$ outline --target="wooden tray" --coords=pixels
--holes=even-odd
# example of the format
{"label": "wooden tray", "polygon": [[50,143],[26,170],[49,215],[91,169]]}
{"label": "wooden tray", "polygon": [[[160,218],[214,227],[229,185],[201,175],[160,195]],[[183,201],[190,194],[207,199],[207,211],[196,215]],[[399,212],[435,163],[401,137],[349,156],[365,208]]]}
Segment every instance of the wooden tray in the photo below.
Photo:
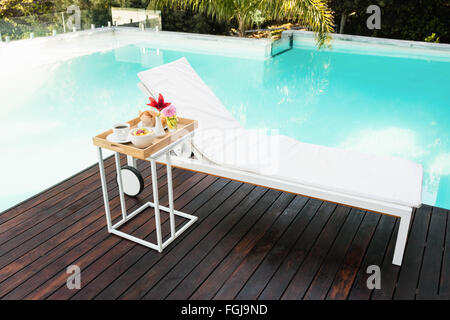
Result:
{"label": "wooden tray", "polygon": [[[165,136],[161,138],[156,138],[149,147],[142,149],[136,147],[130,143],[124,144],[111,142],[105,139],[107,136],[112,133],[112,129],[109,130],[98,135],[93,138],[93,142],[96,146],[131,156],[138,159],[145,160],[160,150],[184,136],[190,132],[194,131],[198,126],[198,121],[185,118],[178,118],[178,129],[174,132],[167,132]],[[128,122],[132,128],[135,128],[140,121],[140,118],[136,118]]]}

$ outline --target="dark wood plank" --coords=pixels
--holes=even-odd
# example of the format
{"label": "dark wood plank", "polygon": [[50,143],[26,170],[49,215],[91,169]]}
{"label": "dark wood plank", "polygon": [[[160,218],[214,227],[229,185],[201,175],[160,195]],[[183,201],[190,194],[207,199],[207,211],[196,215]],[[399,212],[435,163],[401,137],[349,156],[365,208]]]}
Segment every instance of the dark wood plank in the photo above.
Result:
{"label": "dark wood plank", "polygon": [[[104,227],[95,234],[81,244],[57,259],[45,269],[46,275],[42,276],[35,275],[36,280],[33,284],[34,291],[30,293],[25,297],[28,299],[41,299],[49,297],[55,291],[59,288],[65,286],[65,282],[66,276],[62,270],[58,271],[61,265],[77,264],[83,270],[89,270],[90,265],[94,262],[99,260],[113,248],[122,243],[128,243],[128,241],[116,236],[107,233]],[[149,209],[133,219],[133,223],[128,223],[123,226],[121,230],[128,233],[140,232],[154,229],[153,209]],[[177,177],[178,181],[186,180],[188,185],[195,176],[185,176],[182,174]],[[128,204],[130,210],[134,210],[143,204],[141,200],[137,202]],[[160,190],[161,201],[167,201],[167,189]],[[174,196],[177,200],[184,193],[175,187]],[[85,282],[95,275],[90,272],[86,272],[88,275],[83,278]],[[205,177],[196,175],[196,180],[200,180]],[[117,214],[120,217],[120,209],[116,208]],[[39,278],[48,279],[43,283]],[[47,269],[53,269],[52,273],[48,272]],[[71,295],[77,293],[71,291]],[[180,184],[180,188],[184,187]],[[98,266],[103,266],[103,263]]]}
{"label": "dark wood plank", "polygon": [[411,231],[410,231],[406,246],[403,260],[401,269],[394,295],[394,299],[405,300],[411,300],[415,298],[417,285],[418,283],[420,271],[422,264],[423,256],[431,215],[432,206],[422,205],[422,207],[414,211],[414,218],[411,225]]}
{"label": "dark wood plank", "polygon": [[[156,299],[345,299],[450,299],[450,224],[447,210],[424,205],[414,212],[402,267],[391,265],[398,230],[398,219],[311,199],[174,168],[176,208],[199,216],[199,221],[161,254],[137,244],[109,234],[106,230],[97,164],[12,209],[0,214],[0,298],[5,299],[129,299],[133,298]],[[153,208],[143,214],[123,226],[123,230],[154,242],[155,234]],[[115,179],[114,159],[109,157],[106,161],[108,185],[110,189],[112,214],[115,222],[120,218],[120,206]],[[67,277],[65,268],[73,263],[82,267],[82,290],[68,290],[65,284]],[[138,161],[138,167],[145,176],[147,188],[137,199],[127,198],[128,210],[135,209],[153,193],[148,187],[150,171],[148,163]],[[366,285],[368,275],[365,271],[369,265],[381,265],[382,286],[381,290],[369,290]],[[158,165],[158,175],[161,203],[168,204],[165,169]],[[171,233],[167,213],[161,213],[163,237]],[[177,218],[176,225],[181,226],[186,219]]]}
{"label": "dark wood plank", "polygon": [[[21,294],[22,295],[32,290],[50,277],[54,273],[60,270],[64,262],[63,260],[67,258],[67,265],[83,251],[79,248],[86,248],[83,250],[89,250],[89,244],[98,236],[99,231],[103,236],[107,236],[107,232],[103,233],[106,224],[103,206],[101,206],[92,214],[87,216],[79,223],[72,228],[66,229],[57,236],[42,244],[37,249],[29,252],[34,255],[25,255],[15,262],[24,267],[24,268],[5,281],[2,285],[1,291],[10,289],[14,285],[22,283],[22,287],[16,289],[8,295],[10,297]],[[111,199],[110,203],[112,216],[116,218],[120,217],[120,202],[116,192],[115,197]],[[128,198],[127,204],[134,208],[140,203],[143,198],[149,195],[148,191],[152,188],[146,188],[143,194],[136,198]],[[161,174],[160,178],[161,194],[167,193],[164,188],[165,175]],[[39,257],[34,261],[27,263],[23,260],[26,258],[34,259],[35,255]],[[60,246],[61,242],[67,246]],[[179,176],[181,180],[186,177]],[[100,203],[103,198],[99,198]],[[63,236],[62,240],[58,236]],[[47,250],[45,253],[38,254]],[[23,286],[24,290],[20,290]]]}
{"label": "dark wood plank", "polygon": [[[75,295],[75,299],[91,299],[129,267],[133,264],[150,249],[136,244],[130,241],[120,239],[120,242],[93,263],[89,264],[93,257],[97,256],[95,252],[91,252],[79,259],[78,263],[86,265],[85,269],[88,276],[84,278],[84,285],[82,289],[78,291],[69,290],[56,279],[52,282],[60,285],[60,288],[47,298],[52,299],[67,299],[71,298]],[[217,179],[197,174],[187,180],[174,190],[175,206],[183,207],[193,199],[190,197],[180,197],[190,188],[199,186],[197,194],[193,193],[189,194],[193,197],[197,195],[206,187],[211,184]],[[151,215],[145,218],[145,223],[134,231],[130,232],[135,236],[155,243],[155,239],[150,239],[155,232],[155,224],[153,210],[151,210]],[[160,200],[162,205],[166,205],[168,201],[167,196],[164,195]],[[162,214],[161,221],[163,224],[163,231],[167,220],[166,216]],[[115,271],[120,270],[119,274],[112,273],[111,270]],[[130,225],[137,225],[133,220]],[[119,268],[114,268],[119,265]]]}
{"label": "dark wood plank", "polygon": [[[98,163],[97,163],[84,170],[68,178],[64,181],[48,189],[43,191],[36,195],[24,201],[19,204],[0,213],[0,225],[9,220],[25,212],[31,208],[36,206],[52,198],[62,199],[64,195],[60,193],[74,186],[86,179],[92,176],[99,176]],[[115,157],[111,156],[104,160],[105,169],[114,164],[114,158]]]}
{"label": "dark wood plank", "polygon": [[437,299],[439,291],[439,287],[443,254],[444,250],[445,233],[446,229],[447,213],[444,209],[434,207],[432,210],[430,226],[428,232],[426,246],[420,275],[416,299],[422,300]]}
{"label": "dark wood plank", "polygon": [[325,299],[334,279],[345,256],[364,217],[365,211],[355,209],[351,209],[348,217],[338,235],[336,240],[318,271],[305,295],[304,299],[312,300]]}
{"label": "dark wood plank", "polygon": [[[150,265],[147,271],[131,286],[126,290],[120,298],[123,299],[138,299],[143,298],[148,290],[160,280],[160,275],[165,268],[170,268],[176,263],[178,258],[184,257],[184,255],[189,254],[190,250],[209,232],[208,227],[213,226],[219,222],[223,217],[237,205],[242,199],[237,191],[241,187],[241,183],[232,181],[219,192],[215,195],[213,199],[196,211],[196,214],[199,218],[197,228],[188,230],[184,235],[183,241],[177,239],[178,243],[171,252],[168,252],[160,262],[159,259]],[[154,270],[159,271],[161,272],[154,272]]]}
{"label": "dark wood plank", "polygon": [[256,300],[259,296],[293,246],[298,237],[303,233],[317,210],[318,210],[322,202],[308,199],[308,201],[280,239],[274,246],[245,284],[235,299],[244,300]]}
{"label": "dark wood plank", "polygon": [[[101,189],[97,189],[86,197],[76,201],[67,207],[61,210],[57,213],[38,223],[24,232],[17,235],[10,240],[0,245],[0,252],[4,252],[4,257],[7,253],[10,257],[20,256],[34,248],[36,243],[40,243],[44,242],[68,227],[99,207],[103,205],[98,199],[103,195]],[[115,177],[115,170],[107,177],[108,185],[108,189],[115,193],[117,187]],[[141,163],[137,168],[145,175],[150,169],[149,164]],[[4,265],[1,257],[0,267]],[[165,174],[161,169],[158,174]]]}
{"label": "dark wood plank", "polygon": [[301,264],[307,255],[337,206],[331,203],[323,202],[312,220],[303,234],[297,239],[296,243],[277,271],[273,276],[261,294],[259,299],[280,299],[285,290]]}
{"label": "dark wood plank", "polygon": [[365,214],[365,215],[358,231],[349,249],[339,270],[336,275],[330,290],[327,295],[327,299],[346,299],[348,296],[359,268],[372,237],[375,231],[378,222],[380,218],[380,214],[369,212]]}
{"label": "dark wood plank", "polygon": [[[266,189],[260,187],[252,188],[250,193],[244,197],[238,205],[229,213],[223,218],[217,226],[210,230],[208,234],[182,259],[178,260],[173,269],[168,272],[159,281],[144,297],[146,299],[165,299],[179,284],[203,259],[228,233],[236,224],[241,222],[247,211],[250,210],[266,191]],[[244,184],[241,188],[245,187]]]}
{"label": "dark wood plank", "polygon": [[[29,265],[43,256],[50,258],[47,253],[68,239],[72,238],[74,234],[98,219],[103,215],[102,210],[103,203],[101,195],[95,203],[90,203],[76,211],[73,214],[77,217],[81,215],[81,219],[72,225],[66,225],[66,221],[70,221],[70,218],[73,218],[72,214],[68,214],[69,220],[59,221],[54,227],[50,228],[27,241],[19,247],[0,258],[5,266],[1,270],[3,280],[17,272],[22,268]],[[110,182],[112,197],[118,193],[114,182]],[[118,200],[111,201],[111,207],[118,207]]]}
{"label": "dark wood plank", "polygon": [[[65,241],[73,236],[73,231],[69,228],[65,228],[57,235],[53,237],[49,237],[46,241],[40,242],[40,240],[45,238],[45,233],[29,240],[16,249],[11,251],[0,258],[2,269],[0,269],[1,278],[2,282],[6,279],[11,282],[10,277],[15,274],[25,267],[27,267],[36,260],[41,258],[42,256],[51,257],[45,254]],[[93,222],[101,216],[100,208],[101,204],[100,198],[98,198],[97,203],[91,203],[88,205],[79,209],[82,213],[86,215],[82,223],[77,224],[73,227],[77,230],[81,230]],[[112,187],[113,182],[110,182],[110,186]],[[112,194],[117,191],[112,190]],[[4,283],[0,290],[4,288]],[[42,267],[46,265],[41,265]]]}
{"label": "dark wood plank", "polygon": [[447,221],[446,228],[446,238],[444,251],[443,264],[441,273],[440,286],[439,295],[439,299],[444,300],[450,300],[450,210],[446,210]]}
{"label": "dark wood plank", "polygon": [[207,277],[235,246],[259,220],[263,215],[270,214],[267,210],[279,196],[280,192],[272,190],[268,190],[262,197],[256,201],[254,205],[236,225],[231,230],[207,255],[172,292],[168,297],[168,299],[188,299]]}
{"label": "dark wood plank", "polygon": [[[32,208],[0,225],[0,244],[8,241],[12,238],[25,231],[42,221],[48,218],[74,203],[76,201],[85,198],[87,202],[92,201],[92,194],[95,190],[100,191],[101,187],[98,183],[98,176],[92,176],[80,183],[62,192],[56,197],[51,198],[39,205]],[[107,168],[105,170],[108,177],[108,181],[112,181],[114,178],[115,167],[111,165]]]}
{"label": "dark wood plank", "polygon": [[[168,271],[170,270],[170,264],[171,259],[178,258],[177,254],[185,254],[190,251],[179,248],[178,250],[179,246],[183,246],[187,242],[189,238],[192,234],[187,237],[184,241],[177,245],[167,248],[159,262],[155,264],[152,268],[155,272],[156,276],[161,277]],[[98,292],[98,290],[94,290],[97,286],[94,282],[93,284],[94,286],[89,291],[83,290],[86,292],[80,292],[73,297],[76,299],[80,299],[93,298]],[[239,196],[237,192],[236,192],[224,203],[232,206],[232,202],[238,200],[234,200],[233,197]],[[162,270],[161,272],[157,271],[163,263],[168,263],[166,270]],[[245,186],[243,184],[240,188],[243,192],[243,188],[253,189],[251,186]],[[200,228],[200,225],[196,224],[191,228]],[[245,197],[246,193],[244,192],[240,196]],[[178,260],[176,260],[175,265],[177,264]],[[214,215],[213,213],[209,217]],[[149,283],[149,289],[151,286]],[[222,206],[225,204],[223,203]]]}
{"label": "dark wood plank", "polygon": [[382,264],[380,265],[381,279],[381,289],[373,290],[370,299],[375,300],[391,300],[393,297],[399,273],[400,267],[392,264],[392,262],[399,226],[399,220],[400,219],[396,218],[395,223],[394,230],[389,241],[388,247],[386,252],[384,256]]}
{"label": "dark wood plank", "polygon": [[338,206],[332,215],[316,242],[299,268],[283,294],[282,299],[289,300],[295,300],[302,299],[328,253],[347,218],[350,211],[350,207]]}
{"label": "dark wood plank", "polygon": [[307,199],[303,197],[295,197],[281,215],[259,241],[255,245],[249,253],[226,281],[215,296],[214,299],[234,299],[250,277],[278,240],[307,202]]}
{"label": "dark wood plank", "polygon": [[[199,225],[192,232],[186,239],[170,252],[152,268],[152,276],[147,278],[146,284],[150,290],[143,296],[143,299],[161,299],[170,292],[165,285],[163,277],[167,271],[172,271],[176,265],[184,266],[179,262],[185,257],[192,256],[202,248],[201,241],[205,239],[212,231],[215,236],[215,227],[231,213],[232,215],[232,210],[239,207],[242,201],[250,192],[255,187],[243,184],[226,201],[211,214]],[[159,292],[160,289],[164,291]]]}
{"label": "dark wood plank", "polygon": [[291,195],[282,193],[268,210],[269,215],[264,215],[245,236],[241,240],[211,274],[194,293],[190,298],[195,300],[202,299],[212,299],[216,293],[253,247],[277,219],[292,200],[293,196]]}
{"label": "dark wood plank", "polygon": [[[150,250],[134,264],[129,268],[127,272],[122,274],[112,283],[103,290],[95,299],[115,299],[120,297],[130,286],[141,278],[149,269],[149,268],[161,258],[160,254],[152,250]],[[206,189],[202,191],[201,196],[197,197],[186,206],[183,209],[183,211],[195,215],[199,217],[198,224],[204,216],[200,216],[199,212],[205,215],[220,204],[224,200],[223,197],[228,196],[230,191],[234,190],[237,185],[233,184],[227,188],[226,192],[218,192],[226,188],[230,181],[223,179],[219,179]],[[184,233],[171,244],[174,246],[182,240],[188,233]],[[182,196],[187,196],[191,193],[196,192],[196,189],[191,189]],[[201,212],[198,210],[206,204],[208,205]],[[137,292],[136,295],[142,294],[142,292]]]}
{"label": "dark wood plank", "polygon": [[351,300],[369,300],[372,293],[372,290],[367,287],[367,280],[370,275],[367,272],[367,268],[372,265],[381,266],[391,237],[396,223],[397,218],[387,215],[383,215],[381,218],[363,261],[357,275],[352,289],[348,298]]}

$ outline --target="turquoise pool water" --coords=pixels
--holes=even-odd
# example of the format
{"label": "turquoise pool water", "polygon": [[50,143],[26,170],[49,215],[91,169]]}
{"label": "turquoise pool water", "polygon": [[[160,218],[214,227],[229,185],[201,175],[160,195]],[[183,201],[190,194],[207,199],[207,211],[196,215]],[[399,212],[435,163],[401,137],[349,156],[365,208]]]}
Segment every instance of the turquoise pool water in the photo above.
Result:
{"label": "turquoise pool water", "polygon": [[[414,59],[377,55],[322,51],[305,48],[294,49],[272,59],[264,61],[159,49],[131,45],[126,47],[81,57],[39,69],[33,79],[24,84],[27,95],[19,90],[6,92],[5,104],[1,111],[2,120],[6,119],[5,134],[0,136],[3,148],[9,154],[0,161],[4,171],[0,186],[0,211],[56,183],[85,168],[96,161],[96,152],[91,143],[91,137],[112,124],[136,116],[138,111],[145,108],[146,99],[136,86],[138,72],[185,56],[200,75],[240,122],[248,128],[266,127],[305,142],[378,154],[398,156],[423,164],[425,170],[423,201],[427,204],[450,208],[450,59]],[[20,128],[33,130],[33,140],[25,131]]]}

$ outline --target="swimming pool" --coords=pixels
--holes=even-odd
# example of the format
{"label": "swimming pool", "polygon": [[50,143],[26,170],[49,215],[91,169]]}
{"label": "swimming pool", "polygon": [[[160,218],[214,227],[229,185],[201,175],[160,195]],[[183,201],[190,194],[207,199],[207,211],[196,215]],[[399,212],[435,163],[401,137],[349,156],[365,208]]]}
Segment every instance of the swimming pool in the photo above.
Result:
{"label": "swimming pool", "polygon": [[91,142],[91,137],[114,122],[136,117],[139,109],[144,109],[147,101],[137,87],[137,72],[186,57],[199,74],[233,114],[245,127],[277,129],[281,133],[305,142],[378,154],[403,157],[424,165],[423,203],[450,209],[450,59],[447,51],[433,56],[424,55],[409,59],[408,53],[397,56],[370,45],[372,51],[360,53],[355,50],[319,50],[297,41],[293,49],[272,59],[253,59],[198,52],[185,48],[178,50],[163,48],[151,43],[139,42],[33,68],[20,87],[12,84],[1,93],[3,103],[0,111],[4,129],[0,141],[8,156],[0,160],[3,170],[0,185],[0,211],[66,178],[96,162],[96,154]]}

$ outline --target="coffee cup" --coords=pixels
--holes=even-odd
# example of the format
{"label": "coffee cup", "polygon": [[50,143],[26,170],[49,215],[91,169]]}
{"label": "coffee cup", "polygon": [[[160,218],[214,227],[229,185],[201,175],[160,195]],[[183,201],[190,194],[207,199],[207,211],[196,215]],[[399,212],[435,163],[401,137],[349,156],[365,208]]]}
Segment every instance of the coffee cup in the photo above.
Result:
{"label": "coffee cup", "polygon": [[118,140],[125,140],[129,137],[128,136],[130,129],[130,124],[128,123],[118,123],[113,126],[113,132],[115,136]]}

